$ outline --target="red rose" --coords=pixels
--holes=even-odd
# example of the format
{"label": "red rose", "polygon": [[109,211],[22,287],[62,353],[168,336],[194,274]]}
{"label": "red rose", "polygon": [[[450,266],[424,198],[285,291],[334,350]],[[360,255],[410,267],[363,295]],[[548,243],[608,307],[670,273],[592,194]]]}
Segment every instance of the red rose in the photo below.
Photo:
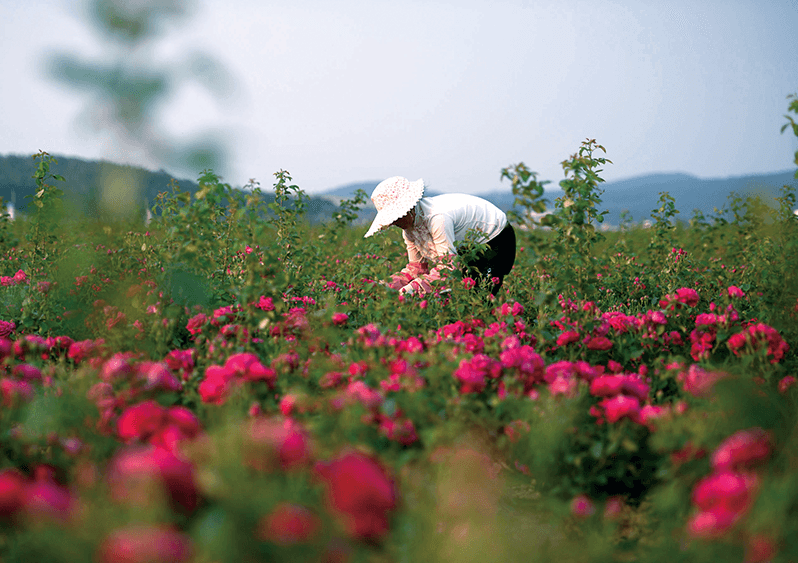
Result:
{"label": "red rose", "polygon": [[385,471],[375,459],[358,452],[350,452],[328,462],[318,464],[317,471],[327,487],[327,501],[331,510],[338,515],[347,533],[355,539],[371,542],[380,542],[389,533],[389,516],[396,507],[396,494],[393,482]]}
{"label": "red rose", "polygon": [[122,413],[117,421],[117,435],[120,440],[127,442],[134,439],[145,441],[152,435],[159,430],[165,422],[166,410],[160,405],[153,400],[149,400],[129,407]]}
{"label": "red rose", "polygon": [[190,560],[192,555],[192,544],[189,537],[167,526],[137,524],[120,528],[108,535],[99,548],[97,558],[100,563],[178,563]]}
{"label": "red rose", "polygon": [[269,515],[262,518],[258,525],[257,536],[261,540],[283,545],[291,545],[310,541],[317,533],[321,526],[321,519],[303,506],[287,503],[281,503],[276,506]]}

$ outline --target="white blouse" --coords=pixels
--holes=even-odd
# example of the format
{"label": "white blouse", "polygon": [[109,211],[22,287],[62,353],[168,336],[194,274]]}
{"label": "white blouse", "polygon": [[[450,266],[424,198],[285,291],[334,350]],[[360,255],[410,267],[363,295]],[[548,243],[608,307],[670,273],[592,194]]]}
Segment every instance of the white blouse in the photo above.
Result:
{"label": "white blouse", "polygon": [[434,260],[456,253],[455,243],[465,240],[470,230],[482,233],[482,237],[476,237],[476,242],[485,243],[498,236],[507,224],[507,218],[504,212],[490,202],[476,196],[465,194],[444,194],[436,196],[422,198],[416,205],[416,221],[414,227],[402,232],[408,251],[409,262],[416,262],[423,258]]}
{"label": "white blouse", "polygon": [[[406,291],[426,293],[432,290],[431,282],[441,279],[443,275],[442,269],[452,269],[452,257],[457,254],[456,243],[466,240],[471,230],[477,234],[474,240],[484,244],[499,235],[508,223],[505,213],[490,202],[476,196],[465,194],[443,194],[436,196],[422,198],[415,206],[416,217],[413,227],[402,231],[408,254],[408,265],[398,274],[394,275],[390,286]],[[435,266],[430,271],[430,262]]]}

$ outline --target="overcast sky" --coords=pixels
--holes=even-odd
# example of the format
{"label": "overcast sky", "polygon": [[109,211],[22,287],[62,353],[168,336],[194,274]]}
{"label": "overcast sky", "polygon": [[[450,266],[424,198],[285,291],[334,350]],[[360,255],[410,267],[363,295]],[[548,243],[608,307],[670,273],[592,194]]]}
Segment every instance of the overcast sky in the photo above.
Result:
{"label": "overcast sky", "polygon": [[[146,53],[152,62],[178,61],[198,48],[220,61],[234,85],[223,95],[215,95],[192,82],[175,89],[157,110],[156,123],[177,138],[189,138],[210,130],[224,135],[230,155],[222,174],[229,183],[240,186],[253,177],[270,188],[275,170],[286,169],[301,188],[312,194],[352,182],[378,180],[394,175],[421,178],[435,191],[481,192],[511,189],[499,180],[501,167],[522,161],[555,186],[564,176],[560,165],[588,136],[606,147],[611,163],[602,174],[607,181],[656,172],[683,172],[706,178],[790,170],[798,141],[787,132],[780,134],[790,93],[798,92],[798,0],[650,1],[456,0],[276,0],[208,0],[196,2],[190,15],[165,31]],[[94,108],[91,93],[56,82],[46,70],[53,53],[66,53],[84,61],[111,62],[118,53],[92,27],[83,4],[75,0],[0,0],[0,154],[32,154],[41,148],[53,154],[110,159],[159,169],[161,163],[123,147],[107,130],[88,126]],[[200,171],[169,170],[180,177],[196,178]],[[129,0],[128,5],[148,4],[147,0]]]}

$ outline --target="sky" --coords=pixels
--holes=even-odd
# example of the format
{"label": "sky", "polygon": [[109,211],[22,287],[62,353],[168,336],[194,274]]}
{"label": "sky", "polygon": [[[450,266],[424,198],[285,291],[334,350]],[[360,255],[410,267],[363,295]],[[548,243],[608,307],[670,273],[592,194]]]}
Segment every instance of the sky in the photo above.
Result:
{"label": "sky", "polygon": [[[501,168],[522,162],[555,187],[564,176],[561,164],[589,137],[605,147],[609,162],[600,174],[607,182],[657,172],[682,172],[708,179],[792,170],[798,140],[788,132],[780,133],[787,111],[787,96],[798,91],[798,0],[568,1],[540,0],[270,0],[185,0],[189,8],[182,18],[163,18],[153,37],[135,48],[100,33],[80,0],[0,0],[0,154],[32,154],[41,149],[53,154],[114,161],[168,171],[180,178],[197,178],[201,170],[185,169],[151,147],[152,139],[177,146],[210,134],[224,143],[227,153],[216,172],[238,187],[253,178],[269,189],[278,170],[288,170],[295,184],[311,195],[353,182],[377,181],[394,175],[423,180],[434,191],[477,193],[511,190],[508,182],[499,180]],[[108,67],[169,69],[172,79],[158,103],[145,108],[147,127],[132,141],[124,136],[92,89],[74,87],[54,77],[52,61],[60,56]],[[175,4],[181,0],[126,0],[127,8]],[[193,68],[198,51],[216,64]],[[190,75],[192,68],[204,70],[204,78]]]}

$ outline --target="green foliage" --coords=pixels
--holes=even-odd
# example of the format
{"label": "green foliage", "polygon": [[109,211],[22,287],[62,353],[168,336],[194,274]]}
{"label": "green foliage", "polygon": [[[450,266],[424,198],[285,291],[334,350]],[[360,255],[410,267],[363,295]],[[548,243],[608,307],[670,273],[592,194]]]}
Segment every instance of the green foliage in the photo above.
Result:
{"label": "green foliage", "polygon": [[[788,123],[784,124],[781,129],[782,134],[788,127],[792,129],[794,135],[798,138],[798,124],[793,117],[789,115],[785,115],[785,117],[788,121]],[[787,100],[791,100],[788,106],[788,111],[798,114],[798,94],[791,94],[787,96]],[[795,154],[794,164],[798,167],[798,150]],[[795,174],[795,177],[798,178],[798,169]]]}
{"label": "green foliage", "polygon": [[[507,179],[511,181],[512,192],[515,198],[513,208],[507,215],[510,220],[528,228],[534,228],[540,225],[540,221],[535,218],[535,214],[542,214],[546,209],[547,200],[543,197],[544,193],[544,186],[550,182],[537,180],[537,173],[531,170],[522,162],[502,169],[501,174],[501,180]],[[522,213],[517,212],[514,208],[522,208]]]}
{"label": "green foliage", "polygon": [[64,177],[50,172],[50,165],[58,162],[43,150],[33,156],[33,159],[39,161],[38,167],[33,177],[37,187],[36,192],[31,197],[32,203],[35,208],[30,223],[30,229],[26,237],[27,241],[32,245],[33,259],[38,262],[43,261],[51,257],[51,247],[57,239],[57,224],[61,217],[61,198],[63,191],[55,186],[48,183],[50,181],[65,181]]}
{"label": "green foliage", "polygon": [[[301,561],[350,557],[353,561],[483,560],[742,560],[755,542],[771,539],[781,560],[795,559],[798,447],[798,364],[798,223],[795,191],[786,187],[774,202],[736,194],[711,218],[695,213],[689,227],[676,223],[676,202],[663,192],[649,228],[632,225],[601,233],[600,145],[589,139],[563,166],[567,177],[546,229],[522,217],[516,266],[495,299],[470,283],[460,269],[487,249],[475,230],[459,248],[455,272],[427,295],[401,295],[376,282],[405,266],[406,252],[398,231],[367,239],[352,224],[365,193],[345,201],[329,225],[308,224],[305,197],[286,171],[278,171],[273,202],[253,179],[244,192],[235,190],[210,169],[201,172],[196,193],[184,192],[175,182],[156,199],[149,225],[108,215],[99,221],[60,215],[49,155],[41,152],[34,208],[69,227],[36,232],[36,216],[1,227],[21,244],[2,248],[0,365],[0,469],[9,491],[20,474],[26,487],[40,487],[22,511],[13,505],[24,492],[5,495],[0,504],[0,556],[4,561],[96,559],[109,534],[158,524],[191,540],[196,561],[284,560]],[[691,527],[698,512],[696,486],[717,470],[716,452],[734,432],[753,430],[766,439],[756,466],[744,468],[756,485],[740,519],[718,537],[703,537]],[[375,487],[390,497],[395,484],[399,500],[383,524],[370,502],[367,523],[380,525],[380,539],[353,538],[352,520],[340,517],[320,475],[324,465],[345,451],[378,459],[388,478]],[[193,468],[192,476],[164,472],[162,483],[149,482],[158,463],[133,463],[135,494],[119,495],[112,470],[118,453],[151,448]],[[522,164],[503,170],[525,212],[540,212],[543,183]],[[301,516],[311,515],[313,533],[303,541],[272,534],[274,512],[289,505],[289,533],[300,533]],[[194,511],[176,509],[167,489],[195,484],[200,499]],[[368,472],[359,472],[348,480],[343,499],[369,489]],[[59,520],[57,503],[66,495],[77,502],[69,518]],[[243,352],[254,364],[227,366],[228,359]],[[195,417],[200,429],[191,439],[179,434]]]}

